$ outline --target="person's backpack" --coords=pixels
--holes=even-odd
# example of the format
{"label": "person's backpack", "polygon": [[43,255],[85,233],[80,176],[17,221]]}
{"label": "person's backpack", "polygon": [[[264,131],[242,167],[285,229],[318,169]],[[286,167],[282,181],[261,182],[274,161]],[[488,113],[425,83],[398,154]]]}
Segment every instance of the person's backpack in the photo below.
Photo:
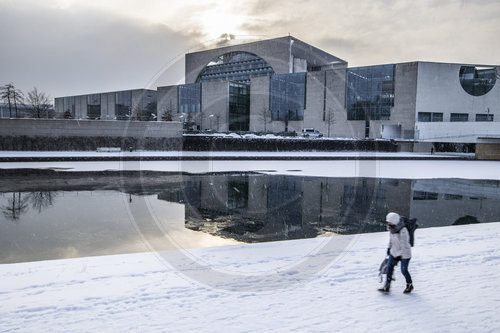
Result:
{"label": "person's backpack", "polygon": [[405,225],[409,233],[410,239],[410,244],[412,248],[414,245],[414,234],[416,229],[418,228],[417,219],[413,218],[413,219],[406,218],[408,217],[401,216],[401,218]]}

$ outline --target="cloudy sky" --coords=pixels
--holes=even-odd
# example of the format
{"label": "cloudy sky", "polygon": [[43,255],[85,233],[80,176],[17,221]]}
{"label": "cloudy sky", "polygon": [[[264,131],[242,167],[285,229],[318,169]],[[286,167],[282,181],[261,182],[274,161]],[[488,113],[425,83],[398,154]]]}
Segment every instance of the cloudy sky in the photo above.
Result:
{"label": "cloudy sky", "polygon": [[496,0],[372,0],[368,1],[348,0],[242,0],[236,1],[165,0],[0,0],[0,85],[12,82],[24,92],[35,86],[52,97],[137,88],[155,88],[160,85],[183,83],[184,54],[221,43],[219,36],[232,33],[240,41],[278,37],[290,34],[349,62],[349,66],[358,66],[419,60],[426,61],[451,62],[500,65],[500,2]]}

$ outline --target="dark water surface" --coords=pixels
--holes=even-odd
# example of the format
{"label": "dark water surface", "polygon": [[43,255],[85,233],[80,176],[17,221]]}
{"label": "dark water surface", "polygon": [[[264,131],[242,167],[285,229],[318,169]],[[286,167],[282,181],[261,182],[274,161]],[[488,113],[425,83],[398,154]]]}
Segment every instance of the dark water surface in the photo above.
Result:
{"label": "dark water surface", "polygon": [[151,249],[172,249],[172,242],[181,248],[211,246],[239,242],[256,242],[317,237],[323,235],[385,231],[384,217],[390,211],[417,218],[421,228],[471,223],[479,223],[500,221],[500,180],[435,179],[427,180],[356,178],[334,178],[270,175],[247,173],[196,175],[125,175],[117,173],[64,173],[58,176],[44,175],[3,179],[0,195],[0,263],[5,263],[147,251]]}

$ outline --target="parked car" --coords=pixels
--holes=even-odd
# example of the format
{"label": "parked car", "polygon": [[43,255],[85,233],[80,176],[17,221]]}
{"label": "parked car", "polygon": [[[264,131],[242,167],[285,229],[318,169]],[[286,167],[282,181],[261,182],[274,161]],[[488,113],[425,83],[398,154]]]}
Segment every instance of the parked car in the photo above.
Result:
{"label": "parked car", "polygon": [[323,133],[319,132],[321,131],[316,130],[313,128],[306,128],[302,129],[302,136],[307,137],[323,137]]}

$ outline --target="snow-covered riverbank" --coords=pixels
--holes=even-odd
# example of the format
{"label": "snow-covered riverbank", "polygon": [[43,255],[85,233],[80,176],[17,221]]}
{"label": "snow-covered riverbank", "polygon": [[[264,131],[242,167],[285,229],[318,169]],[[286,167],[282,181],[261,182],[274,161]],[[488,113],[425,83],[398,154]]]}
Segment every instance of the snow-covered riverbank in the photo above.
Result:
{"label": "snow-covered riverbank", "polygon": [[[0,162],[0,169],[36,168],[41,169],[52,169],[62,171],[104,171],[141,170],[165,172],[207,173],[212,172],[260,172],[287,175],[331,177],[364,177],[413,179],[432,178],[496,179],[500,179],[499,166],[499,161],[451,160],[447,157],[456,156],[452,154],[394,153],[356,152],[202,152],[132,152],[110,153],[86,152],[12,152],[2,151],[0,155],[7,158],[24,157],[110,157],[115,156],[134,157],[169,157],[183,156],[207,158],[203,160],[130,161],[100,161]],[[210,157],[229,157],[264,156],[266,160],[215,160]],[[319,158],[319,160],[293,160],[294,157]],[[349,160],[327,160],[334,157],[345,158],[353,158]],[[286,157],[292,160],[272,160],[273,157],[281,158]],[[374,158],[371,160],[357,160],[356,158]],[[391,160],[378,159],[386,157]],[[418,158],[430,158],[423,160]]]}
{"label": "snow-covered riverbank", "polygon": [[[500,278],[500,223],[422,229],[417,230],[416,246],[410,268],[415,284],[415,293],[403,296],[404,280],[398,271],[390,296],[378,294],[377,268],[384,256],[388,234],[380,233],[244,245],[173,251],[162,253],[144,253],[0,265],[0,331],[47,332],[131,331],[152,332],[277,332],[331,331],[350,332],[497,332],[500,328],[500,320],[496,312],[500,304],[497,282]],[[197,265],[181,264],[174,259],[180,254]],[[216,281],[210,279],[214,272],[223,273],[224,279]]]}

